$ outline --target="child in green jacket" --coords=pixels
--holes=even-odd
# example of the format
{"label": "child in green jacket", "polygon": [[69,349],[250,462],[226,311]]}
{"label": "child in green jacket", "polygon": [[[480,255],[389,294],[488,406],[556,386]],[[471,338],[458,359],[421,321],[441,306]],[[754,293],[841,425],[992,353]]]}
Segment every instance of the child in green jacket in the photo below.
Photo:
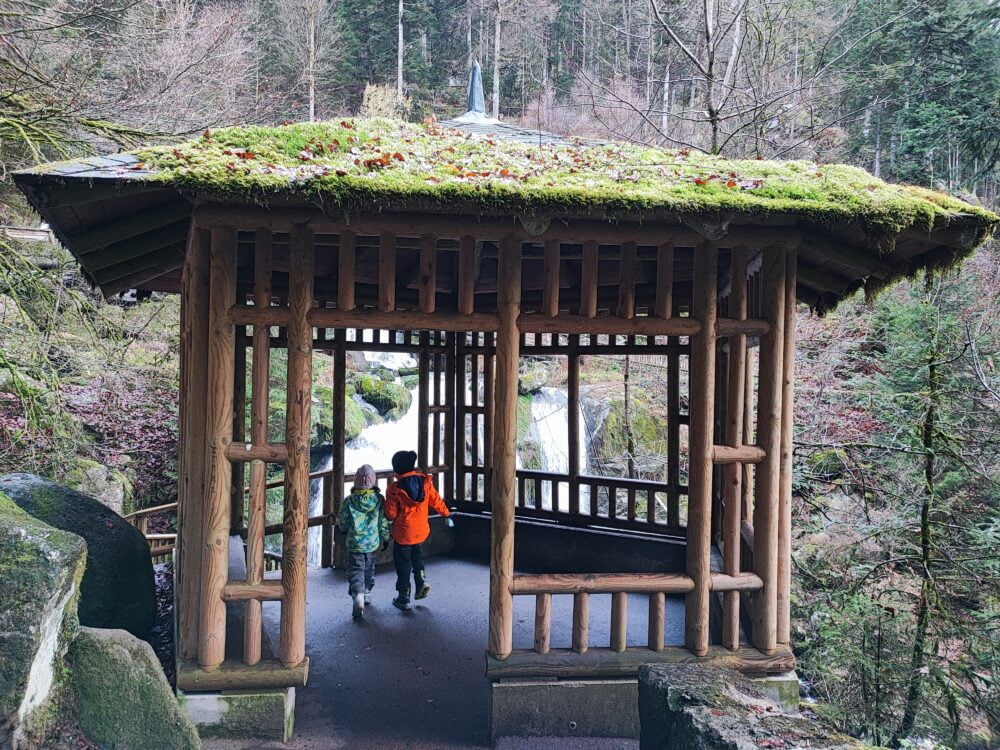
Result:
{"label": "child in green jacket", "polygon": [[363,616],[364,606],[370,602],[370,593],[374,585],[375,556],[380,547],[388,544],[390,538],[390,525],[384,514],[384,497],[378,492],[376,475],[372,466],[366,464],[357,469],[353,490],[341,504],[338,514],[338,524],[346,538],[349,593],[353,601],[352,616],[357,619]]}

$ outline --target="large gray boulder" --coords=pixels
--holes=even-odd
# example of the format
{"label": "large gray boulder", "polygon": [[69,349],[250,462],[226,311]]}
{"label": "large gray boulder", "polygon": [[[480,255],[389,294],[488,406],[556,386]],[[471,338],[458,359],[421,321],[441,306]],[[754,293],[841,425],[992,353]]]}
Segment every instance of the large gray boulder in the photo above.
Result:
{"label": "large gray boulder", "polygon": [[0,748],[38,746],[58,714],[63,686],[63,658],[68,644],[77,632],[76,601],[86,562],[86,545],[80,537],[53,528],[31,517],[15,505],[9,497],[0,492]]}
{"label": "large gray boulder", "polygon": [[0,492],[4,492],[22,509],[35,518],[51,526],[83,537],[87,545],[87,566],[82,582],[78,611],[81,624],[101,628],[122,628],[141,638],[148,636],[156,615],[154,574],[146,541],[140,532],[98,501],[69,488],[30,474],[15,473],[0,477]]}
{"label": "large gray boulder", "polygon": [[196,728],[183,713],[151,647],[145,642],[125,631],[82,628],[70,648],[67,659],[72,671],[71,683],[75,694],[79,725],[88,739],[109,750],[193,750],[201,747]]}
{"label": "large gray boulder", "polygon": [[734,670],[690,664],[658,664],[639,667],[640,750],[758,750],[762,747],[779,748],[811,748],[815,750],[860,750],[868,746],[802,715],[785,713],[742,673]]}
{"label": "large gray boulder", "polygon": [[92,460],[84,458],[75,458],[59,479],[67,486],[89,497],[96,499],[119,515],[124,515],[126,503],[131,500],[132,486],[128,479],[122,472]]}

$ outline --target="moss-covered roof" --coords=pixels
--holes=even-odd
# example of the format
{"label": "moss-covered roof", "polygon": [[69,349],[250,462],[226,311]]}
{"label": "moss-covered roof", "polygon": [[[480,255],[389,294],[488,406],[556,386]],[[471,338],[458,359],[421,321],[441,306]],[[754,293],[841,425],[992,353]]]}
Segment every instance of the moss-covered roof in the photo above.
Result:
{"label": "moss-covered roof", "polygon": [[824,223],[850,221],[876,237],[890,237],[910,228],[926,232],[958,216],[977,219],[984,228],[999,221],[995,214],[938,192],[909,186],[891,185],[856,167],[800,161],[730,160],[693,151],[650,148],[622,143],[593,144],[581,141],[531,144],[495,137],[474,135],[432,123],[416,124],[385,120],[346,120],[270,127],[236,127],[210,131],[181,145],[149,148],[134,153],[148,178],[182,188],[236,198],[255,199],[292,192],[344,207],[451,204],[486,210],[573,216],[598,209],[604,214],[638,216],[668,212],[688,215],[732,213],[789,217]]}

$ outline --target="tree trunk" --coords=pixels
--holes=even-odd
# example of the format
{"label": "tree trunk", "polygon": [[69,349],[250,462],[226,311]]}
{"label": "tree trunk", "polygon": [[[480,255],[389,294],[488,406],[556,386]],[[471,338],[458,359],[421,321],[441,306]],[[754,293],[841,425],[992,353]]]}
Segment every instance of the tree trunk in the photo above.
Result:
{"label": "tree trunk", "polygon": [[403,61],[404,59],[404,39],[403,18],[404,4],[403,0],[398,0],[397,48],[397,94],[401,99],[404,94]]}
{"label": "tree trunk", "polygon": [[500,75],[500,56],[501,34],[501,1],[497,0],[496,5],[496,11],[494,31],[494,50],[493,73],[493,90],[492,115],[494,119],[499,119]]}
{"label": "tree trunk", "polygon": [[308,92],[309,120],[311,122],[316,120],[315,93],[316,43],[316,6],[311,4],[309,8],[308,19],[308,36],[307,69],[306,73]]}

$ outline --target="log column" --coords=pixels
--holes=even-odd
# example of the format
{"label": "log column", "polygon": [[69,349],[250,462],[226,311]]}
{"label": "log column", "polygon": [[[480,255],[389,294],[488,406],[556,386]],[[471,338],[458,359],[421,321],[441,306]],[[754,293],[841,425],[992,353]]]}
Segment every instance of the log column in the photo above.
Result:
{"label": "log column", "polygon": [[785,281],[781,431],[780,483],[778,521],[777,567],[777,644],[790,644],[791,532],[792,523],[791,514],[793,455],[794,393],[794,362],[796,343],[795,322],[796,318],[797,254],[796,249],[789,249],[786,254]]}
{"label": "log column", "polygon": [[514,532],[516,489],[516,456],[519,337],[517,326],[521,294],[521,246],[518,240],[509,236],[501,240],[498,266],[499,276],[497,307],[500,317],[500,325],[496,340],[496,381],[494,399],[491,510],[491,558],[488,651],[495,658],[504,659],[511,653],[513,634],[513,602],[511,590],[514,567]]}
{"label": "log column", "polygon": [[755,647],[767,654],[774,653],[777,641],[778,531],[778,496],[780,489],[780,475],[782,388],[784,369],[783,354],[785,315],[785,251],[783,247],[769,247],[762,250],[762,314],[770,324],[770,329],[761,339],[760,348],[757,425],[759,447],[765,451],[765,458],[757,467],[755,474],[756,489],[753,516],[754,537],[753,554],[755,572],[763,583],[762,589],[754,594],[752,613],[753,625],[752,642]]}
{"label": "log column", "polygon": [[197,658],[199,646],[198,640],[202,554],[202,533],[206,484],[205,480],[209,310],[210,282],[210,231],[194,226],[189,239],[187,256],[182,278],[181,392],[180,396],[178,554],[178,652],[182,660]]}
{"label": "log column", "polygon": [[332,386],[331,474],[325,489],[323,512],[330,515],[323,525],[321,559],[321,565],[326,568],[335,565],[346,567],[346,558],[342,556],[345,537],[335,525],[333,514],[337,512],[343,497],[345,466],[344,447],[346,439],[345,429],[346,373],[346,329],[334,329],[334,354]]}
{"label": "log column", "polygon": [[312,362],[312,328],[307,319],[313,300],[314,239],[312,230],[296,225],[291,233],[289,245],[289,306],[286,430],[287,463],[285,477],[285,494],[282,572],[283,598],[280,623],[280,659],[286,667],[297,666],[305,657],[305,623],[308,510],[310,490],[309,464]]}
{"label": "log column", "polygon": [[228,579],[228,549],[230,525],[230,497],[232,481],[232,467],[226,456],[226,449],[232,441],[233,416],[235,344],[234,327],[227,314],[236,300],[236,231],[231,226],[212,229],[211,236],[207,402],[208,448],[206,462],[208,481],[203,518],[204,543],[201,575],[199,645],[198,663],[205,669],[215,669],[225,657],[226,612],[222,594]]}
{"label": "log column", "polygon": [[687,594],[685,613],[685,638],[687,647],[699,657],[708,653],[709,637],[709,610],[711,583],[710,557],[713,456],[713,418],[714,412],[717,300],[717,246],[707,241],[695,249],[692,315],[702,326],[701,332],[691,338],[689,393],[690,410],[689,443],[690,458],[687,535],[687,574],[694,580],[694,589]]}

